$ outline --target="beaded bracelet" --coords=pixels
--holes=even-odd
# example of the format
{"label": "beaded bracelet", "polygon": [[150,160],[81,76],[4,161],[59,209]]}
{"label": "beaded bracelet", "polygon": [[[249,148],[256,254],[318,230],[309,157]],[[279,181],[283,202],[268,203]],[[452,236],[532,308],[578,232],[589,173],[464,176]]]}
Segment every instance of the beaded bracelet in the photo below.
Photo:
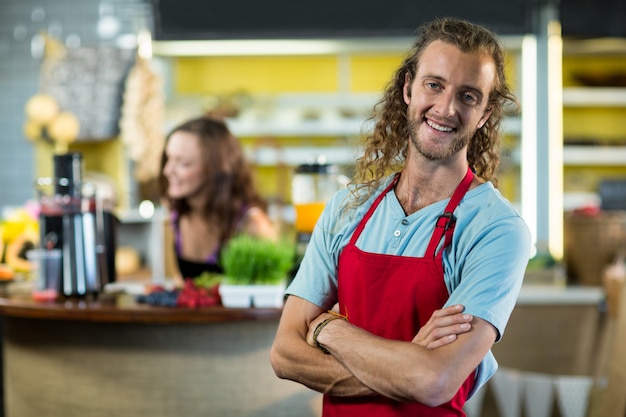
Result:
{"label": "beaded bracelet", "polygon": [[346,317],[335,313],[333,316],[327,318],[321,322],[317,325],[314,331],[313,338],[314,346],[326,354],[331,353],[319,343],[317,339],[322,329],[330,322],[337,319],[341,319],[347,321]]}

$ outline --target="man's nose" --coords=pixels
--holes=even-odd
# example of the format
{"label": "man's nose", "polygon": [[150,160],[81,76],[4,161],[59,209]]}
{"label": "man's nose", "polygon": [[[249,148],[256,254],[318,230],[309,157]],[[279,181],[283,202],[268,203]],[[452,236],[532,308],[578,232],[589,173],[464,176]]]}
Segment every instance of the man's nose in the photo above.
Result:
{"label": "man's nose", "polygon": [[450,92],[445,91],[439,95],[437,102],[435,106],[435,109],[437,113],[444,117],[450,117],[455,115],[456,111],[456,96]]}

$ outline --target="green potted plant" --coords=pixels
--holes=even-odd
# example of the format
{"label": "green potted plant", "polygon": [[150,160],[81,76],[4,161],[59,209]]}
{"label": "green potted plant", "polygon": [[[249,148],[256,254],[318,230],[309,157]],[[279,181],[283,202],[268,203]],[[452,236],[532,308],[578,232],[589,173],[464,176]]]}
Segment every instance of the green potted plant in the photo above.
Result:
{"label": "green potted plant", "polygon": [[224,270],[224,277],[220,286],[220,295],[224,306],[229,307],[276,307],[282,306],[286,277],[294,262],[295,250],[294,245],[287,243],[255,238],[245,235],[240,235],[230,240],[222,252],[220,260]]}

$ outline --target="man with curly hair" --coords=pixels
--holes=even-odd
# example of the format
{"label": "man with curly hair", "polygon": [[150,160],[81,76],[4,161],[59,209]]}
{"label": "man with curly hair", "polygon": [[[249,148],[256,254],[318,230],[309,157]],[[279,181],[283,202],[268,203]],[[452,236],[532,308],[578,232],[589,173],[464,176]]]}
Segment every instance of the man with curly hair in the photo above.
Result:
{"label": "man with curly hair", "polygon": [[499,160],[499,130],[506,104],[518,105],[505,79],[503,50],[492,31],[460,19],[444,18],[425,23],[410,54],[396,72],[374,112],[375,128],[365,139],[363,156],[357,160],[356,173],[348,188],[329,200],[316,226],[297,274],[287,291],[287,299],[271,353],[271,363],[278,377],[296,381],[324,394],[322,416],[464,416],[463,403],[493,375],[498,367],[490,349],[502,336],[519,292],[530,251],[530,231],[512,205],[498,192],[495,174]]}

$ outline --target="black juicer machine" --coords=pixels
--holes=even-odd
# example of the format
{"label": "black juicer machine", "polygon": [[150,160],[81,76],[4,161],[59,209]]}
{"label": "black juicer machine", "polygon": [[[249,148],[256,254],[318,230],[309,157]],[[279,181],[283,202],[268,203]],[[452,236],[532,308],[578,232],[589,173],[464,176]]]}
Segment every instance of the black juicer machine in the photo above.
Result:
{"label": "black juicer machine", "polygon": [[48,249],[57,248],[62,249],[62,278],[60,282],[59,294],[66,296],[81,296],[100,293],[105,284],[115,281],[115,259],[117,219],[112,213],[112,202],[103,200],[98,194],[95,185],[83,182],[83,173],[82,154],[75,152],[64,154],[54,155],[54,178],[39,178],[37,182],[41,209],[39,217],[41,246]]}

